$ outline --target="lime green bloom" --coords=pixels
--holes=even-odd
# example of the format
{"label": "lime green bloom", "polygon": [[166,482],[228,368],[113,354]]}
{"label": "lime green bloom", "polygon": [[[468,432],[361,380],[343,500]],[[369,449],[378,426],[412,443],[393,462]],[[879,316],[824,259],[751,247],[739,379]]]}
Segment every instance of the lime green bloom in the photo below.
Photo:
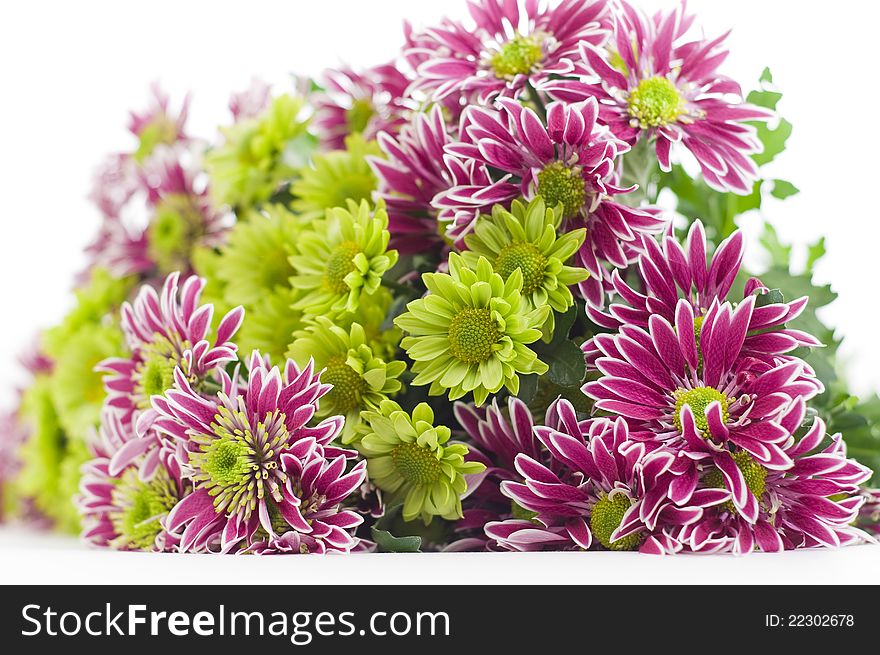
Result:
{"label": "lime green bloom", "polygon": [[202,304],[211,304],[215,306],[214,317],[215,324],[232,309],[240,303],[230,303],[226,301],[225,292],[226,283],[219,276],[224,264],[221,252],[214,248],[206,246],[199,246],[193,251],[192,260],[192,266],[195,273],[206,280],[206,284],[202,292],[201,299]]}
{"label": "lime green bloom", "polygon": [[276,291],[267,293],[253,304],[246,306],[245,317],[236,339],[241,357],[246,359],[253,350],[258,350],[263,354],[269,356],[272,362],[283,362],[289,347],[294,338],[294,333],[304,327],[302,312],[291,308],[296,296],[292,289],[280,289]]}
{"label": "lime green bloom", "polygon": [[306,133],[307,121],[301,118],[303,103],[302,99],[283,94],[275,99],[263,114],[255,118],[242,121],[224,130],[225,143],[209,153],[206,158],[206,166],[210,177],[212,194],[220,204],[227,204],[237,207],[252,207],[267,200],[287,181],[293,177],[297,169],[305,163],[313,146],[313,139]]}
{"label": "lime green bloom", "polygon": [[193,251],[197,244],[211,234],[221,230],[221,217],[212,210],[201,197],[185,193],[169,193],[163,195],[156,206],[147,229],[148,245],[147,249],[150,259],[154,261],[160,274],[166,275],[176,271],[184,271],[189,269]]}
{"label": "lime green bloom", "polygon": [[548,305],[532,308],[522,294],[523,276],[519,268],[514,269],[505,281],[484,257],[478,259],[475,269],[467,268],[461,256],[453,253],[449,256],[450,274],[425,273],[423,279],[430,293],[408,304],[406,312],[394,320],[408,335],[400,343],[414,363],[412,370],[418,374],[413,381],[414,385],[430,384],[430,395],[440,395],[448,391],[451,401],[472,392],[477,405],[482,405],[490,393],[496,393],[503,385],[515,396],[519,390],[519,374],[543,374],[549,369],[527,345],[539,339],[550,310]]}
{"label": "lime green bloom", "polygon": [[417,405],[410,416],[394,401],[384,400],[377,410],[364,412],[362,426],[356,448],[366,459],[369,480],[387,494],[389,504],[403,503],[403,517],[407,522],[419,517],[428,525],[436,515],[451,521],[462,517],[461,497],[468,488],[464,475],[480,473],[486,468],[478,462],[464,462],[469,448],[464,444],[448,444],[451,430],[445,426],[435,426],[433,410],[425,402]]}
{"label": "lime green bloom", "polygon": [[359,423],[362,410],[379,408],[380,403],[401,390],[403,385],[398,378],[406,369],[405,363],[400,361],[387,362],[376,355],[368,343],[365,331],[359,323],[353,323],[348,330],[338,327],[327,317],[317,316],[314,324],[296,333],[287,356],[304,368],[311,357],[317,369],[324,369],[320,382],[333,385],[333,389],[320,400],[319,416],[342,415],[346,417],[343,435],[343,441],[350,437]]}
{"label": "lime green bloom", "polygon": [[95,371],[96,366],[105,359],[122,356],[126,352],[122,331],[115,325],[86,326],[68,338],[62,351],[55,354],[55,365],[49,380],[52,399],[62,428],[72,438],[86,439],[89,429],[99,424],[101,407],[106,396],[101,373]]}
{"label": "lime green bloom", "polygon": [[347,209],[337,208],[328,210],[326,219],[314,222],[311,229],[304,231],[297,240],[295,255],[289,259],[297,274],[291,278],[291,285],[303,292],[295,307],[313,315],[325,315],[331,312],[356,311],[363,295],[374,295],[380,287],[382,275],[398,261],[397,250],[388,250],[389,239],[388,218],[383,201],[379,202],[372,215],[368,202],[362,201],[359,205],[349,201]]}
{"label": "lime green bloom", "polygon": [[229,233],[228,240],[222,249],[215,273],[223,285],[225,299],[231,306],[243,305],[248,307],[268,294],[290,287],[289,278],[296,273],[289,260],[301,229],[297,217],[280,205],[272,205],[266,208],[266,214],[252,212],[248,220],[239,221]]}
{"label": "lime green bloom", "polygon": [[109,314],[114,314],[129,296],[137,281],[135,277],[115,278],[107,269],[97,268],[92,271],[88,283],[75,291],[76,303],[73,309],[67,314],[59,325],[46,331],[43,336],[42,345],[48,355],[56,359],[66,346],[67,342],[80,330],[102,324]]}
{"label": "lime green bloom", "polygon": [[381,155],[381,150],[375,142],[367,142],[359,134],[350,136],[346,140],[346,149],[315,156],[311,165],[300,170],[300,178],[292,184],[291,193],[295,198],[292,205],[304,218],[322,218],[327,209],[346,206],[349,200],[359,203],[363,200],[369,201],[378,185],[377,180],[366,159],[367,155]]}
{"label": "lime green bloom", "polygon": [[[539,196],[526,206],[518,200],[513,202],[510,212],[496,204],[490,217],[480,217],[473,232],[464,238],[469,250],[462,253],[465,264],[472,269],[482,256],[492,262],[494,270],[506,281],[514,270],[519,270],[523,278],[522,294],[531,309],[548,304],[555,312],[564,312],[573,305],[574,299],[569,287],[587,278],[589,274],[585,269],[565,265],[583,243],[586,236],[586,228],[576,229],[561,235],[557,234],[564,212],[545,207],[544,200]],[[553,313],[548,320],[547,333],[552,334]]]}
{"label": "lime green bloom", "polygon": [[393,294],[386,288],[381,285],[370,298],[370,302],[360,304],[354,312],[346,312],[340,315],[334,320],[335,324],[348,331],[355,322],[362,326],[367,338],[367,342],[377,357],[386,360],[394,359],[402,337],[402,331],[391,323],[388,316],[394,301]]}

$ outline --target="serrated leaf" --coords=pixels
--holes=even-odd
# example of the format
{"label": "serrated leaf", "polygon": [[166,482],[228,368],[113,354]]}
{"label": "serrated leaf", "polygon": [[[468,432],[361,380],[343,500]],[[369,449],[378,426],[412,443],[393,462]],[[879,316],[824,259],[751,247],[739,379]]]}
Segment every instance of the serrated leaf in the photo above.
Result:
{"label": "serrated leaf", "polygon": [[781,242],[775,229],[769,222],[765,222],[763,232],[759,240],[761,244],[770,256],[774,266],[787,269],[791,259],[792,247]]}
{"label": "serrated leaf", "polygon": [[761,122],[752,123],[756,130],[757,134],[763,145],[763,152],[753,155],[753,158],[758,166],[762,166],[772,161],[785,150],[787,140],[791,135],[793,128],[792,124],[783,118],[780,118],[776,127],[770,127],[767,123]]}
{"label": "serrated leaf", "polygon": [[776,198],[783,200],[799,193],[801,191],[789,181],[776,179],[778,180],[774,180],[774,185],[771,194]]}

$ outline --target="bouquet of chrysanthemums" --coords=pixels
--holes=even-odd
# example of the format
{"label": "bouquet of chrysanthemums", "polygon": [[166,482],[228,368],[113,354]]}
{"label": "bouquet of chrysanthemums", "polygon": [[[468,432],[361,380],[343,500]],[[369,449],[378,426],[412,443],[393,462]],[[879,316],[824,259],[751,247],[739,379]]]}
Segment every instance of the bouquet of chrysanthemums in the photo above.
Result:
{"label": "bouquet of chrysanthemums", "polygon": [[745,270],[738,216],[798,192],[791,182],[765,177],[762,167],[782,152],[792,127],[776,111],[781,97],[767,69],[748,94],[722,72],[724,37],[704,38],[683,6],[651,16],[620,0],[471,0],[468,19],[403,30],[400,56],[385,65],[329,71],[318,80],[297,78],[285,94],[259,82],[230,98],[231,121],[214,140],[197,139],[186,130],[187,100],[176,106],[157,88],[150,109],[130,116],[137,147],[105,160],[91,195],[103,219],[89,252],[90,264],[77,280],[75,308],[22,358],[33,378],[2,425],[0,481],[6,515],[79,533],[91,544],[123,550],[272,554],[368,551],[635,550],[647,553],[776,551],[873,541],[880,504],[869,467],[880,468],[880,399],[852,397],[835,355],[840,339],[815,315],[835,294],[812,282],[811,267],[825,252],[821,241],[809,247],[804,270],[790,267],[792,251],[765,222],[762,270]]}

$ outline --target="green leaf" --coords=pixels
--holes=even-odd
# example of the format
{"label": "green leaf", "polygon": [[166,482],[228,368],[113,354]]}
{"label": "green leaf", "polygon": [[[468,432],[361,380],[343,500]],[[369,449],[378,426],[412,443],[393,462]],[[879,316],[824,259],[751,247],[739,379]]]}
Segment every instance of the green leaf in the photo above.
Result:
{"label": "green leaf", "polygon": [[778,289],[771,289],[766,293],[757,296],[755,306],[757,307],[761,307],[772,304],[779,304],[784,302],[784,294]]}
{"label": "green leaf", "polygon": [[769,222],[765,222],[763,234],[760,238],[760,243],[771,257],[773,265],[787,270],[791,259],[792,251],[792,247],[781,242],[775,229]]}
{"label": "green leaf", "polygon": [[555,325],[553,337],[550,343],[551,347],[558,345],[568,339],[569,333],[578,316],[578,306],[575,302],[565,313],[555,313]]}
{"label": "green leaf", "polygon": [[756,129],[758,138],[760,139],[764,147],[762,152],[752,156],[758,166],[762,166],[772,161],[785,150],[787,140],[791,135],[793,128],[792,124],[783,118],[780,118],[776,127],[770,127],[768,123],[760,122],[751,123]]}
{"label": "green leaf", "polygon": [[391,523],[399,516],[402,510],[402,505],[397,505],[387,509],[385,515],[378,519],[375,524],[371,529],[372,538],[376,543],[380,552],[407,553],[420,552],[422,541],[421,536],[394,536],[389,530],[385,529]]}
{"label": "green leaf", "polygon": [[808,246],[807,255],[807,262],[806,266],[808,271],[811,271],[815,264],[826,254],[825,237],[823,236],[815,243]]}
{"label": "green leaf", "polygon": [[778,179],[773,181],[774,185],[771,194],[776,198],[783,200],[800,192],[798,188],[790,182]]}
{"label": "green leaf", "polygon": [[541,357],[549,367],[548,376],[551,382],[562,387],[575,387],[580,386],[586,376],[586,367],[583,352],[579,346],[573,342],[566,340],[552,349]]}
{"label": "green leaf", "polygon": [[516,396],[526,404],[531,403],[537,393],[538,383],[540,376],[535,374],[530,375],[524,375],[520,376],[520,381],[519,392]]}

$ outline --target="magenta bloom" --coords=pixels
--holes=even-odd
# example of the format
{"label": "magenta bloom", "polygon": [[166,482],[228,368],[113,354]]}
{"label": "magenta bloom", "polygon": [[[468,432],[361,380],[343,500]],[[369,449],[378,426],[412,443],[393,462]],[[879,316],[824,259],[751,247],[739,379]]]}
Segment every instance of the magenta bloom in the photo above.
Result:
{"label": "magenta bloom", "polygon": [[410,80],[391,63],[370,68],[359,73],[349,68],[325,71],[322,82],[325,92],[314,94],[312,100],[315,107],[315,114],[312,124],[318,132],[322,147],[328,150],[340,150],[345,148],[345,137],[353,133],[360,133],[368,140],[373,140],[381,132],[395,134],[405,122],[407,91]]}
{"label": "magenta bloom", "polygon": [[536,85],[554,75],[567,74],[573,70],[572,58],[577,56],[579,43],[584,42],[599,45],[606,39],[607,31],[603,26],[607,10],[606,0],[563,0],[551,8],[546,2],[510,0],[478,0],[467,5],[475,25],[469,26],[447,19],[437,26],[418,33],[410,33],[404,55],[417,72],[413,89],[425,91],[433,101],[441,101],[454,94],[466,102],[486,103],[497,96],[517,97],[528,84]]}
{"label": "magenta bloom", "polygon": [[[713,302],[725,302],[736,277],[740,271],[743,255],[743,237],[739,230],[723,241],[706,263],[708,250],[704,228],[699,220],[691,226],[683,247],[673,236],[664,237],[661,248],[652,238],[644,238],[638,265],[638,280],[641,284],[636,288],[627,283],[617,271],[612,272],[611,283],[616,299],[604,311],[588,305],[587,314],[597,325],[615,330],[623,324],[647,328],[651,315],[658,315],[674,323],[677,305],[681,297],[688,301],[698,322],[702,321]],[[813,347],[821,345],[814,337],[801,331],[785,327],[786,323],[798,317],[807,305],[808,297],[802,297],[787,303],[768,303],[752,310],[743,352],[756,357],[774,356],[802,347]],[[753,278],[745,286],[745,297],[766,291],[759,279]],[[601,354],[591,339],[582,346],[590,363]]]}
{"label": "magenta bloom", "polygon": [[277,533],[277,513],[289,523],[294,520],[291,504],[295,489],[285,490],[298,464],[281,458],[289,453],[303,464],[316,447],[323,458],[349,454],[328,445],[340,432],[344,419],[340,416],[330,417],[313,426],[308,426],[316,412],[318,400],[330,390],[330,385],[322,384],[311,363],[302,371],[289,359],[282,374],[277,367],[270,367],[256,351],[251,357],[246,387],[221,371],[222,390],[212,397],[205,397],[191,387],[180,368],[175,370],[176,388],[152,400],[158,416],[153,427],[175,443],[187,478],[191,478],[196,489],[174,508],[168,518],[169,529],[182,530],[181,551],[219,548],[228,553],[253,536],[260,527],[270,536]]}
{"label": "magenta bloom", "polygon": [[245,120],[258,117],[270,105],[271,86],[254,77],[246,90],[232,94],[229,101],[229,108],[235,123]]}
{"label": "magenta bloom", "polygon": [[861,507],[858,525],[876,537],[880,537],[880,490],[871,488],[863,488],[861,493],[865,500],[864,505]]}
{"label": "magenta bloom", "polygon": [[[396,137],[383,132],[378,135],[378,142],[386,158],[370,157],[370,163],[379,180],[379,196],[385,200],[388,212],[392,246],[403,253],[423,252],[433,248],[439,253],[446,247],[447,229],[457,224],[470,225],[476,218],[478,208],[473,206],[436,206],[433,200],[451,188],[489,188],[493,183],[484,165],[474,160],[464,162],[445,153],[445,147],[456,140],[444,121],[442,109],[435,106],[430,112],[414,114],[410,123],[403,126]],[[447,239],[453,241],[457,237],[451,233]]]}
{"label": "magenta bloom", "polygon": [[676,528],[699,520],[705,507],[724,502],[728,494],[722,490],[708,489],[692,495],[686,507],[676,506],[669,498],[669,488],[675,477],[672,471],[676,456],[673,451],[630,440],[626,422],[619,418],[615,421],[600,419],[579,423],[570,404],[564,400],[559,402],[563,430],[539,426],[534,430],[557,466],[555,471],[523,453],[516,458],[516,466],[525,482],[502,482],[502,491],[521,507],[535,513],[534,519],[488,524],[485,531],[503,546],[514,550],[592,548],[594,541],[609,550],[632,550],[660,554],[678,550],[673,540],[669,536]]}
{"label": "magenta bloom", "polygon": [[[198,305],[206,281],[193,275],[179,285],[179,274],[175,273],[167,277],[159,294],[149,285],[142,286],[133,304],[125,303],[121,311],[121,325],[132,355],[127,358],[111,358],[101,363],[98,369],[107,373],[104,383],[108,394],[106,404],[121,414],[126,421],[136,420],[136,414],[141,413],[139,421],[144,426],[155,418],[151,406],[151,397],[162,395],[174,386],[174,373],[177,368],[191,387],[198,388],[218,369],[235,360],[237,347],[231,340],[241,324],[245,311],[240,307],[229,312],[220,322],[213,343],[208,340],[214,308],[210,305]],[[145,454],[142,475],[149,478],[158,462],[159,437],[145,428],[141,438],[129,440],[114,453],[109,473],[116,475],[136,458]]]}
{"label": "magenta bloom", "polygon": [[179,536],[166,530],[165,521],[169,510],[191,490],[189,484],[182,479],[179,464],[166,452],[157,458],[152,477],[144,481],[138,474],[138,466],[132,465],[113,473],[111,463],[119,449],[138,438],[131,432],[131,426],[112,411],[104,411],[99,433],[90,445],[95,458],[85,465],[80,483],[80,494],[77,501],[83,524],[82,539],[94,545],[124,550],[173,551],[179,542]]}
{"label": "magenta bloom", "polygon": [[[755,299],[750,296],[734,309],[729,303],[713,302],[701,324],[696,323],[690,303],[683,299],[678,302],[675,324],[658,315],[650,317],[648,329],[624,325],[616,335],[601,335],[593,340],[602,354],[594,363],[603,376],[584,385],[583,391],[595,401],[595,408],[623,416],[629,424],[634,440],[664,443],[682,451],[690,461],[711,461],[724,475],[726,485],[733,493],[733,504],[752,522],[758,510],[755,498],[747,493],[747,484],[735,453],[743,450],[751,460],[768,469],[783,471],[793,466],[785,445],[790,433],[779,422],[783,411],[796,399],[810,399],[824,389],[805,362],[795,358],[758,359],[742,355]],[[684,503],[697,484],[696,471],[692,466],[672,494],[674,500]]]}
{"label": "magenta bloom", "polygon": [[175,112],[170,110],[170,104],[168,95],[162,91],[158,84],[152,84],[151,89],[150,106],[143,112],[130,112],[129,130],[141,140],[141,146],[144,151],[139,154],[148,155],[153,146],[161,143],[170,145],[179,141],[186,141],[185,126],[189,109],[189,96],[185,97],[179,109]]}
{"label": "magenta bloom", "polygon": [[[845,446],[840,434],[832,435],[830,444],[822,450],[818,450],[826,435],[824,422],[817,418],[807,433],[800,440],[790,436],[785,446],[786,453],[793,463],[786,471],[765,469],[750,463],[737,462],[746,474],[748,493],[756,498],[758,512],[752,521],[738,513],[730,502],[712,508],[696,523],[683,527],[677,537],[686,549],[695,552],[731,552],[735,554],[747,554],[757,548],[765,553],[798,548],[837,547],[866,540],[868,535],[852,525],[866,499],[860,495],[859,485],[871,478],[870,470],[846,456]],[[797,399],[779,422],[791,434],[800,427],[805,417],[805,405],[802,399]],[[718,486],[720,478],[716,469],[709,468],[702,478],[701,485]]]}
{"label": "magenta bloom", "polygon": [[622,268],[635,260],[640,244],[639,236],[659,232],[665,224],[653,210],[634,209],[614,201],[613,197],[634,190],[617,186],[616,159],[630,148],[597,123],[598,107],[594,98],[572,105],[556,102],[548,105],[546,123],[532,110],[511,99],[498,100],[499,111],[476,107],[469,108],[463,117],[462,141],[446,147],[447,152],[466,163],[475,162],[504,174],[491,185],[475,184],[455,186],[435,197],[434,205],[440,209],[457,211],[467,222],[456,220],[449,233],[457,238],[471,231],[474,213],[489,210],[494,203],[507,203],[522,194],[528,200],[539,194],[551,208],[562,204],[568,229],[587,227],[587,237],[577,256],[579,262],[592,276],[579,286],[589,303],[603,305],[605,281],[610,277],[605,265]]}
{"label": "magenta bloom", "polygon": [[758,171],[751,155],[761,151],[761,144],[752,127],[746,121],[764,120],[773,115],[765,110],[742,102],[742,91],[735,81],[719,74],[717,70],[728,54],[723,48],[724,36],[711,40],[683,40],[694,21],[685,11],[684,3],[668,13],[658,13],[652,19],[623,2],[622,10],[615,13],[612,37],[604,49],[587,42],[581,44],[581,59],[576,63],[575,78],[550,80],[540,87],[554,97],[574,103],[592,96],[600,101],[600,118],[618,137],[632,144],[642,138],[653,139],[661,168],[669,171],[671,146],[678,142],[694,155],[708,184],[717,190],[750,194]]}

